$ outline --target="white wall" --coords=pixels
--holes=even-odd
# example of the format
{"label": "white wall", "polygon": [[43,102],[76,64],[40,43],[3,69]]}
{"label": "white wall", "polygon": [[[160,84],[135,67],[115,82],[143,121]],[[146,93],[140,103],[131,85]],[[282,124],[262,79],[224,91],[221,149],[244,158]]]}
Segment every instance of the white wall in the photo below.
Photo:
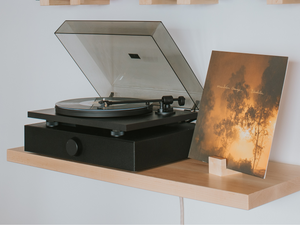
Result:
{"label": "white wall", "polygon": [[[173,37],[202,84],[204,83],[210,56],[212,50],[230,51],[288,56],[290,61],[271,156],[271,160],[300,165],[300,154],[298,142],[300,135],[300,87],[300,5],[267,5],[265,0],[222,0],[216,5],[204,5],[184,6],[174,5],[140,6],[137,0],[111,0],[111,4],[106,6],[62,6],[40,7],[38,1],[30,0],[0,0],[0,145],[0,223],[72,223],[145,224],[179,224],[179,197],[172,196],[131,188],[35,168],[6,162],[6,149],[23,145],[23,125],[39,121],[27,118],[27,111],[53,107],[56,101],[78,97],[95,96],[96,94],[53,33],[65,19],[124,20],[162,20]],[[260,207],[247,211],[191,200],[185,198],[185,224],[282,223],[300,223],[299,209],[300,205],[300,192],[299,192]]]}

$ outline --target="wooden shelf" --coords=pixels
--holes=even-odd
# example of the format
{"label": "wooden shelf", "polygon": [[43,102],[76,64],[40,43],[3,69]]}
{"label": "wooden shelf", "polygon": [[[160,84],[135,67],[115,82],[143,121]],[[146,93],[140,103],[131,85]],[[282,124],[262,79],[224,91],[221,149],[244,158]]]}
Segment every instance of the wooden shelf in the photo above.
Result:
{"label": "wooden shelf", "polygon": [[[62,5],[106,5],[110,4],[110,0],[40,0],[40,4],[41,6]],[[220,0],[139,0],[139,4],[142,5],[151,5],[170,4],[186,5],[205,4],[218,4]],[[267,0],[267,4],[299,4],[300,0]]]}
{"label": "wooden shelf", "polygon": [[151,5],[166,4],[177,4],[177,0],[139,0],[139,4],[142,5]]}
{"label": "wooden shelf", "polygon": [[110,4],[110,0],[40,0],[40,5],[43,6],[60,5],[105,5]]}
{"label": "wooden shelf", "polygon": [[130,172],[80,163],[43,156],[33,153],[25,152],[23,147],[22,147],[7,150],[7,160],[13,162],[36,167],[65,173],[89,178],[128,186],[192,199],[248,210],[298,191],[300,190],[300,166],[273,162],[269,163],[267,175],[266,179],[258,178],[244,174],[235,174],[224,177],[222,177],[208,173],[208,164],[191,159],[186,160],[147,170],[140,172]]}
{"label": "wooden shelf", "polygon": [[202,4],[217,4],[220,2],[217,0],[177,0],[177,4],[184,5]]}
{"label": "wooden shelf", "polygon": [[267,4],[299,4],[300,2],[300,0],[267,0]]}
{"label": "wooden shelf", "polygon": [[151,5],[168,4],[172,4],[185,5],[202,4],[218,4],[218,0],[139,0],[139,4],[142,5]]}

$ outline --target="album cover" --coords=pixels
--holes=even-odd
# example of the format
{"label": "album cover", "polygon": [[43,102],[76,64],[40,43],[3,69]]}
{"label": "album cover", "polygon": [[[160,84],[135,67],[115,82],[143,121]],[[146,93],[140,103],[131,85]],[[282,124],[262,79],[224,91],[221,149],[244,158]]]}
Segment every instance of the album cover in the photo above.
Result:
{"label": "album cover", "polygon": [[226,52],[213,51],[211,57],[194,133],[189,155],[192,158],[207,162],[209,156],[219,156],[227,159],[227,168],[259,177],[264,178],[266,173],[278,112],[286,72],[288,57]]}

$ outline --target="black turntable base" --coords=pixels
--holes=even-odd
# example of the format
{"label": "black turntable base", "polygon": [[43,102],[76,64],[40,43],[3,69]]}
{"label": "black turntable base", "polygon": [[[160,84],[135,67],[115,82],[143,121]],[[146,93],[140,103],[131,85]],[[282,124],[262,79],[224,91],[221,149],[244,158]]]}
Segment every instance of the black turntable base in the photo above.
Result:
{"label": "black turntable base", "polygon": [[138,171],[147,169],[187,158],[194,129],[194,124],[189,123],[185,123],[166,125],[127,132],[124,136],[117,138],[111,136],[109,130],[105,129],[80,126],[71,126],[59,125],[52,128],[47,127],[45,122],[43,123],[33,124],[25,126],[25,151],[33,152],[46,155],[85,163],[94,164],[132,171]]}
{"label": "black turntable base", "polygon": [[157,126],[169,124],[189,120],[195,120],[197,117],[197,112],[183,111],[176,111],[175,115],[167,116],[160,116],[156,115],[154,111],[143,115],[137,116],[124,117],[112,118],[91,118],[79,117],[65,116],[56,114],[54,107],[49,109],[37,110],[28,112],[28,117],[33,118],[39,119],[43,119],[50,123],[54,121],[60,123],[73,124],[92,127],[97,128],[102,128],[112,130],[120,130],[125,132]]}
{"label": "black turntable base", "polygon": [[[174,101],[173,97],[162,97],[164,103],[162,106],[154,107],[150,104],[146,104],[146,111],[141,114],[140,109],[134,103],[131,109],[132,102],[141,101],[137,99],[126,99],[129,105],[125,104],[118,99],[112,103],[112,98],[103,104],[124,105],[122,107],[112,108],[107,105],[99,109],[99,100],[102,105],[102,98],[90,101],[90,99],[69,100],[64,102],[62,106],[50,109],[31,111],[28,112],[28,117],[46,120],[46,122],[35,124],[25,126],[25,151],[28,151],[55,157],[87,163],[133,171],[138,171],[173,162],[187,158],[194,129],[194,124],[188,123],[192,120],[196,120],[197,112],[174,110],[170,105],[166,107],[168,100]],[[138,115],[127,116],[127,111],[129,107],[131,111],[137,109]],[[116,111],[126,114],[119,117],[115,117]],[[184,103],[184,98],[181,97],[177,99]],[[77,102],[88,102],[88,104],[77,104]],[[109,113],[112,113],[113,117],[108,117]]]}

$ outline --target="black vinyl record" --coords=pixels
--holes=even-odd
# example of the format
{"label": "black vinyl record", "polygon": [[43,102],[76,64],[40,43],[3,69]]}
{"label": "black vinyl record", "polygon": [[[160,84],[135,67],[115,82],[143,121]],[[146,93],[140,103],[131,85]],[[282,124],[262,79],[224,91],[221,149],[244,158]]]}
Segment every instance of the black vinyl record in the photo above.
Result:
{"label": "black vinyl record", "polygon": [[102,98],[101,96],[96,98],[82,98],[66,100],[58,102],[55,106],[56,114],[69,116],[82,117],[92,117],[96,118],[107,117],[119,117],[139,115],[147,113],[152,112],[152,105],[148,105],[145,103],[115,104],[109,105],[103,108],[99,102],[100,101],[109,101],[113,103],[115,101],[126,101],[139,100],[133,98],[111,97]]}

